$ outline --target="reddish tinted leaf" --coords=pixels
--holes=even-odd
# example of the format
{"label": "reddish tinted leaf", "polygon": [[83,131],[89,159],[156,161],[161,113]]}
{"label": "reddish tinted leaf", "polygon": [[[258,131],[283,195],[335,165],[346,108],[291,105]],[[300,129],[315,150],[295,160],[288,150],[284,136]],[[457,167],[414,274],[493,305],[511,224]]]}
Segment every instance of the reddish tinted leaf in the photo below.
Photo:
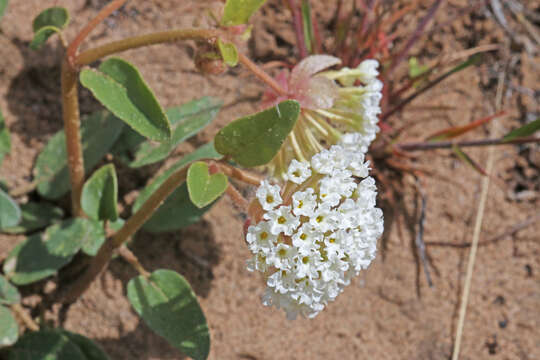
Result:
{"label": "reddish tinted leaf", "polygon": [[431,135],[427,137],[426,141],[437,141],[454,138],[464,134],[480,126],[489,122],[495,118],[504,115],[505,111],[500,112],[474,121],[469,124],[462,126],[457,126],[448,128],[438,131]]}

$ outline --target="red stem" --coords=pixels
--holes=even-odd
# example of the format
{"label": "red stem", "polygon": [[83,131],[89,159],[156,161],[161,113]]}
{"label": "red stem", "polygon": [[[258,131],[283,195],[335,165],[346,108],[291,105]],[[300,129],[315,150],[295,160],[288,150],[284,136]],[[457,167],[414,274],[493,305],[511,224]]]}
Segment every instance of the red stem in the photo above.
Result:
{"label": "red stem", "polygon": [[301,15],[300,10],[295,0],[287,0],[289,8],[291,9],[293,17],[293,22],[297,44],[299,49],[299,53],[300,59],[302,59],[308,56],[307,48],[305,43],[305,39],[303,29],[303,23]]}

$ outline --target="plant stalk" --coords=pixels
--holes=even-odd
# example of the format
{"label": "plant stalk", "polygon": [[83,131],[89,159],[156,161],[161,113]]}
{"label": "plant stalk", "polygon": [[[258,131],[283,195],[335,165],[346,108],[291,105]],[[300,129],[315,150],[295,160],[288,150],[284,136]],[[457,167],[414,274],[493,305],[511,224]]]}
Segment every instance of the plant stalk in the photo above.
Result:
{"label": "plant stalk", "polygon": [[82,29],[73,41],[69,44],[66,54],[67,58],[71,65],[74,65],[75,60],[77,51],[79,47],[92,30],[111,14],[123,5],[128,0],[114,0],[103,8],[100,11],[95,18],[94,18]]}
{"label": "plant stalk", "polygon": [[241,53],[239,53],[239,61],[245,66],[257,77],[262,81],[272,88],[276,93],[282,96],[286,96],[287,92],[271,77],[265,72],[261,69],[253,62],[251,60]]}
{"label": "plant stalk", "polygon": [[90,264],[81,276],[68,288],[62,293],[58,295],[61,302],[66,303],[71,303],[77,300],[88,288],[94,280],[107,266],[110,261],[115,250],[124,244],[131,236],[135,234],[152,215],[155,211],[172,192],[186,180],[187,172],[189,166],[186,165],[168,178],[148,199],[141,207],[138,211],[129,218],[121,229],[111,238],[104,243],[97,254],[91,260]]}
{"label": "plant stalk", "polygon": [[106,56],[116,53],[128,50],[156,44],[178,41],[179,40],[205,40],[213,43],[220,33],[217,29],[176,29],[137,36],[116,41],[87,50],[79,54],[74,61],[75,66],[82,66],[87,65]]}
{"label": "plant stalk", "polygon": [[80,203],[85,174],[83,152],[80,131],[80,119],[77,84],[77,72],[70,66],[67,56],[62,63],[61,78],[63,113],[64,129],[65,133],[68,165],[72,192],[71,195],[73,215],[77,217],[85,216]]}
{"label": "plant stalk", "polygon": [[405,143],[392,145],[402,151],[422,151],[438,149],[449,149],[454,146],[463,147],[476,147],[480,146],[503,145],[534,143],[540,143],[540,137],[530,136],[528,137],[517,138],[513,140],[504,141],[503,138],[491,139],[476,140],[456,142],[452,141],[434,142]]}

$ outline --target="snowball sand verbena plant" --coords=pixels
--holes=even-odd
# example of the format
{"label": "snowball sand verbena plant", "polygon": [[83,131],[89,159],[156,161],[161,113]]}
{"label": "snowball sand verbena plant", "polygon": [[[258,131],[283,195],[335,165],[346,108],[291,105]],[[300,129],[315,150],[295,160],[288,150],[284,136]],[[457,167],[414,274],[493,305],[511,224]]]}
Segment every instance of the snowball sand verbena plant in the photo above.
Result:
{"label": "snowball sand verbena plant", "polygon": [[262,182],[256,193],[257,197],[251,211],[255,224],[248,228],[246,239],[253,256],[248,262],[248,270],[262,272],[267,288],[262,298],[262,304],[284,309],[289,319],[295,319],[298,314],[312,319],[349,284],[352,277],[368,267],[375,256],[377,240],[383,233],[383,215],[380,209],[375,207],[377,193],[374,179],[368,176],[369,169],[363,153],[358,146],[348,143],[343,143],[323,150],[312,157],[310,162],[292,160],[287,172],[288,179],[283,189],[266,181]]}

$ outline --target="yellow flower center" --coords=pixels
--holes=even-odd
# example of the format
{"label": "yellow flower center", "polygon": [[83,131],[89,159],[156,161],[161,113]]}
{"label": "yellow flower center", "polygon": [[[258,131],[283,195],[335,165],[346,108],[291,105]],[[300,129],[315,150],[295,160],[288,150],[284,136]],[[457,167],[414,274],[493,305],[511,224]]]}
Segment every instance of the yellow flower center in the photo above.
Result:
{"label": "yellow flower center", "polygon": [[286,223],[286,218],[282,216],[280,216],[277,220],[277,221],[279,224],[283,224]]}

